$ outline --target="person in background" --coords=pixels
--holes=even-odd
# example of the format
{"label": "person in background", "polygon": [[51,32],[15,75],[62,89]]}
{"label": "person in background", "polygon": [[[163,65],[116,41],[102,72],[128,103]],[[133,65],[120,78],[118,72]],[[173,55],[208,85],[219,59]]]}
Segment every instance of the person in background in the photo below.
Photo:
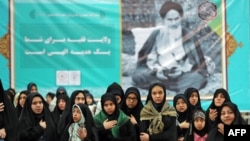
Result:
{"label": "person in background", "polygon": [[[118,107],[120,107],[120,104],[124,96],[124,92],[122,86],[116,82],[114,82],[110,84],[107,88],[106,93],[113,93],[111,94],[115,95],[116,100],[118,104]],[[97,104],[97,106],[95,114],[97,114],[102,110],[101,106],[101,102],[99,101]]]}
{"label": "person in background", "polygon": [[0,80],[0,140],[9,141],[17,141],[18,137],[18,122],[17,113],[13,104],[7,96],[5,95],[4,90],[1,79]]}
{"label": "person in background", "polygon": [[177,137],[178,141],[183,141],[186,134],[190,126],[190,124],[192,116],[190,112],[190,108],[188,106],[188,101],[185,95],[183,94],[178,94],[174,96],[173,102],[173,106],[175,107],[177,114]]}
{"label": "person in background", "polygon": [[193,87],[190,87],[186,89],[184,93],[184,94],[187,98],[188,102],[188,106],[189,106],[191,111],[191,115],[193,115],[193,111],[195,111],[197,109],[202,109],[201,103],[200,96],[198,89],[197,89]]}
{"label": "person in background", "polygon": [[218,117],[220,117],[216,119],[219,121],[215,121],[218,123],[216,127],[212,128],[209,132],[208,137],[206,141],[224,141],[224,126],[227,125],[247,125],[247,123],[243,117],[242,117],[237,105],[231,102],[225,102],[221,107],[220,111],[218,111]]}
{"label": "person in background", "polygon": [[55,97],[57,95],[51,92],[48,92],[46,95],[46,101],[49,107],[49,110],[52,112],[54,109],[56,105],[57,104],[53,103],[52,102]]}
{"label": "person in background", "polygon": [[141,100],[140,92],[138,88],[134,87],[129,87],[125,92],[125,94],[122,102],[120,108],[130,119],[131,122],[134,126],[136,131],[137,137],[137,141],[140,141],[139,134],[140,136],[140,113],[144,105],[143,104]]}
{"label": "person in background", "polygon": [[87,90],[83,90],[85,94],[86,98],[86,102],[93,116],[95,115],[96,107],[96,105],[97,107],[96,102],[93,95]]}
{"label": "person in background", "polygon": [[220,89],[216,89],[214,93],[213,98],[211,103],[207,109],[206,114],[206,118],[208,121],[209,125],[209,129],[213,129],[212,128],[217,126],[218,123],[216,123],[218,117],[218,111],[220,111],[220,109],[223,103],[227,102],[231,102],[230,96],[229,95],[226,89],[222,88],[218,88]]}
{"label": "person in background", "polygon": [[136,141],[136,133],[135,129],[133,125],[130,121],[128,116],[118,107],[117,101],[113,93],[106,93],[102,95],[101,100],[102,111],[101,111],[96,115],[94,117],[94,121],[96,125],[100,141]]}
{"label": "person in background", "polygon": [[66,95],[59,95],[57,98],[56,105],[53,111],[52,112],[52,116],[54,120],[56,127],[58,127],[58,122],[59,122],[62,115],[66,108],[66,105],[69,104],[69,97]]}
{"label": "person in background", "polygon": [[37,83],[31,82],[29,84],[28,82],[27,89],[30,93],[37,93],[38,92],[38,88],[36,84]]}
{"label": "person in background", "polygon": [[140,140],[143,141],[176,141],[177,139],[177,129],[176,125],[177,115],[175,108],[169,105],[169,104],[166,100],[166,88],[164,84],[159,82],[160,83],[153,83],[149,88],[146,103],[141,111],[140,116]]}
{"label": "person in background", "polygon": [[72,108],[72,119],[73,119],[70,125],[68,130],[69,134],[69,140],[67,141],[98,141],[99,138],[95,129],[95,126],[91,111],[89,109],[87,105],[80,103],[78,104],[74,104]]}
{"label": "person in background", "polygon": [[208,74],[206,61],[199,43],[197,37],[189,31],[182,26],[182,20],[184,12],[182,7],[179,3],[171,1],[166,1],[161,7],[159,11],[161,17],[164,25],[151,33],[149,37],[144,44],[138,54],[138,58],[137,67],[133,74],[132,79],[136,86],[142,88],[148,88],[153,82],[159,81],[165,84],[166,88],[177,93],[182,93],[188,87],[195,87],[199,89],[204,88],[207,83],[207,78]]}
{"label": "person in background", "polygon": [[194,112],[192,119],[192,122],[188,133],[187,131],[184,139],[184,141],[206,141],[206,140],[208,136],[209,129],[208,127],[208,123],[206,122],[205,111],[204,111],[200,109],[196,109]]}
{"label": "person in background", "polygon": [[25,103],[26,99],[29,94],[30,93],[26,90],[24,90],[20,92],[18,96],[18,102],[16,107],[18,119],[20,116]]}
{"label": "person in background", "polygon": [[46,102],[43,98],[41,94],[32,92],[34,93],[29,94],[25,102],[24,106],[19,122],[19,141],[53,141],[57,140],[56,128],[53,119],[49,110]]}
{"label": "person in background", "polygon": [[59,120],[57,126],[57,132],[59,136],[59,141],[67,141],[67,140],[69,137],[68,129],[71,123],[72,119],[72,106],[75,104],[80,104],[78,103],[86,104],[86,97],[83,90],[74,90],[71,95],[68,106],[67,104],[66,107],[67,108],[63,111],[62,115]]}

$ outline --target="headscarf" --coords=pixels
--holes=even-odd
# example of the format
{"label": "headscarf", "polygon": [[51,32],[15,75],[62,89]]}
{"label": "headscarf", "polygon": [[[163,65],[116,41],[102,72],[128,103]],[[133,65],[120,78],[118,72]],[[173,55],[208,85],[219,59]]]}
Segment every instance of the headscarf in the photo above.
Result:
{"label": "headscarf", "polygon": [[85,128],[85,122],[86,120],[84,116],[80,107],[78,106],[80,105],[74,104],[72,108],[72,116],[73,114],[74,108],[78,108],[80,110],[81,116],[80,120],[77,122],[75,122],[71,123],[71,124],[68,130],[69,134],[69,141],[80,141],[82,140],[78,137],[77,132],[79,128]]}
{"label": "headscarf", "polygon": [[17,103],[17,104],[16,108],[18,117],[19,117],[23,108],[22,106],[21,108],[20,102],[19,104],[20,98],[23,94],[24,95],[28,96],[29,95],[29,91],[25,90],[23,90],[23,92],[22,90],[18,96]]}
{"label": "headscarf", "polygon": [[124,96],[124,92],[121,86],[121,85],[116,82],[113,82],[113,83],[109,85],[106,91],[106,93],[113,93],[114,95],[118,95],[121,97],[121,101],[122,100]]}
{"label": "headscarf", "polygon": [[[140,121],[140,111],[142,110],[143,106],[143,104],[141,100],[140,91],[139,92],[138,88],[134,87],[128,87],[126,91],[123,99],[121,105],[120,109],[127,115],[130,116],[132,114],[135,118],[137,122]],[[134,93],[136,95],[137,101],[137,105],[132,109],[127,106],[126,101],[127,97],[132,93]]]}
{"label": "headscarf", "polygon": [[[44,120],[46,123],[46,128],[44,131],[44,135],[46,140],[56,140],[56,130],[54,122],[52,118],[49,110],[47,106],[46,102],[43,98],[41,94],[37,93],[33,93],[29,94],[25,102],[25,103],[24,107],[20,116],[19,125],[20,125],[19,129],[20,133],[19,136],[25,135],[23,134],[29,131],[28,130],[36,125],[39,125],[40,120]],[[42,100],[43,106],[43,110],[41,114],[35,114],[32,109],[31,106],[32,106],[32,102],[35,97],[40,97]],[[29,137],[25,137],[23,138],[27,138]],[[39,137],[35,138],[38,139]]]}
{"label": "headscarf", "polygon": [[180,99],[181,99],[186,103],[187,107],[187,108],[184,112],[180,112],[176,110],[177,114],[177,118],[180,123],[186,120],[188,122],[190,121],[191,117],[190,109],[188,103],[188,101],[185,95],[183,94],[177,94],[176,96],[175,94],[173,101],[173,105],[175,108],[176,109],[177,100]]}
{"label": "headscarf", "polygon": [[240,111],[239,111],[238,107],[235,103],[231,102],[225,102],[221,107],[220,112],[219,110],[218,115],[219,119],[218,117],[219,122],[217,123],[221,123],[222,122],[220,116],[221,118],[221,111],[223,107],[228,106],[233,112],[235,116],[235,118],[233,122],[232,121],[231,125],[246,125],[247,123],[241,115]]}
{"label": "headscarf", "polygon": [[0,80],[0,102],[3,102],[4,106],[4,111],[2,112],[0,112],[0,128],[5,128],[5,130],[7,134],[6,138],[3,140],[8,141],[16,141],[18,136],[18,120],[17,113],[13,104],[8,97],[4,94],[4,90],[1,79]]}
{"label": "headscarf", "polygon": [[34,85],[37,89],[37,87],[36,83],[32,82],[30,82],[29,84],[28,82],[27,89],[30,93],[32,88]]}
{"label": "headscarf", "polygon": [[[117,120],[117,125],[111,129],[112,134],[115,138],[119,136],[119,129],[121,125],[122,125],[129,120],[128,116],[121,110],[118,107],[115,97],[112,93],[106,93],[102,95],[101,100],[102,111],[95,115],[94,120],[96,124],[97,127],[101,127],[103,126],[103,122],[108,119],[109,121],[112,120]],[[112,114],[108,114],[104,109],[104,105],[106,100],[111,100],[115,105],[115,110]]]}
{"label": "headscarf", "polygon": [[[202,109],[201,103],[200,96],[198,89],[191,87],[190,87],[186,89],[184,93],[184,94],[187,98],[189,107],[190,107],[192,112],[197,109]],[[191,96],[193,92],[197,92],[198,96],[198,101],[196,105],[191,105],[189,101],[189,99]]]}
{"label": "headscarf", "polygon": [[[167,116],[167,115],[171,116],[176,117],[177,115],[175,108],[169,105],[169,104],[166,100],[166,92],[165,85],[162,83],[159,82],[152,84],[149,89],[149,92],[147,97],[146,104],[143,108],[140,114],[140,120],[151,120],[151,122],[149,126],[149,133],[150,135],[160,133],[162,132],[164,127],[164,123],[162,121],[162,116]],[[163,89],[164,93],[164,99],[162,103],[158,104],[154,102],[152,98],[151,93],[152,89],[156,86],[160,86]]]}

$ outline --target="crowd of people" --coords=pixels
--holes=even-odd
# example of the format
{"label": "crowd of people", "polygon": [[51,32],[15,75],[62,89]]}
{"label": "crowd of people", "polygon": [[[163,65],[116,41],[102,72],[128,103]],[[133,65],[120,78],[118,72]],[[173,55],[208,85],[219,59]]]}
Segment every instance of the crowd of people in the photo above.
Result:
{"label": "crowd of people", "polygon": [[136,87],[132,86],[124,90],[119,83],[114,82],[109,85],[99,101],[94,100],[94,94],[91,94],[91,90],[75,90],[69,95],[65,87],[58,87],[55,93],[49,91],[45,97],[40,94],[36,83],[28,83],[27,89],[16,94],[15,89],[1,89],[0,98],[0,138],[5,141],[223,141],[224,125],[243,125],[247,124],[240,112],[236,104],[232,102],[226,89],[220,88],[215,90],[210,106],[206,109],[203,109],[200,98],[199,90],[193,87],[188,87],[185,91],[174,96],[172,106],[166,99],[167,94],[165,84],[161,82],[156,82],[150,85],[148,89],[148,93],[145,103],[141,99],[140,90]]}

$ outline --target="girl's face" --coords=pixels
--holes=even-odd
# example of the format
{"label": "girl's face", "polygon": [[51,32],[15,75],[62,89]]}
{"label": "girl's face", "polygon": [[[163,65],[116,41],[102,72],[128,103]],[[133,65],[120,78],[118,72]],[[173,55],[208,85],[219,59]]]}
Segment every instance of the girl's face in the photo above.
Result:
{"label": "girl's face", "polygon": [[90,105],[93,103],[93,98],[92,100],[91,96],[87,96],[86,99],[87,104]]}
{"label": "girl's face", "polygon": [[228,125],[232,124],[235,118],[235,115],[233,111],[230,107],[226,106],[224,106],[223,108],[222,106],[221,114],[220,119],[221,117],[221,121],[225,124]]}
{"label": "girl's face", "polygon": [[189,97],[189,101],[191,105],[195,106],[198,102],[198,93],[196,92],[192,92],[191,96]]}
{"label": "girl's face", "polygon": [[37,87],[33,85],[30,90],[31,93],[37,93],[38,91],[37,92]]}
{"label": "girl's face", "polygon": [[73,115],[73,121],[75,122],[79,122],[81,119],[81,112],[79,108],[75,107],[74,107],[73,111],[72,115],[73,113],[72,117]]}
{"label": "girl's face", "polygon": [[80,93],[77,94],[75,98],[75,103],[73,104],[77,104],[81,103],[85,104],[85,99],[84,94],[80,92]]}
{"label": "girl's face", "polygon": [[20,94],[19,99],[19,103],[22,108],[23,108],[26,100],[27,96],[26,94]]}
{"label": "girl's face", "polygon": [[164,99],[164,91],[162,87],[158,86],[154,86],[151,91],[151,96],[153,101],[158,104],[162,103]]}
{"label": "girl's face", "polygon": [[36,114],[41,114],[43,111],[44,105],[42,100],[41,97],[37,96],[33,98],[32,101],[31,107],[32,111]]}
{"label": "girl's face", "polygon": [[225,102],[225,98],[223,94],[221,93],[220,93],[214,98],[214,102],[215,106],[219,107]]}
{"label": "girl's face", "polygon": [[187,109],[187,104],[182,98],[178,98],[177,102],[176,103],[176,110],[180,112],[185,112]]}
{"label": "girl's face", "polygon": [[202,130],[205,126],[205,120],[202,118],[199,117],[195,119],[194,122],[194,126],[198,131]]}
{"label": "girl's face", "polygon": [[47,103],[50,104],[52,100],[52,97],[51,96],[47,96],[46,99]]}
{"label": "girl's face", "polygon": [[116,108],[114,103],[110,100],[106,100],[104,103],[104,111],[109,115],[113,114],[115,112],[115,108]]}
{"label": "girl's face", "polygon": [[59,99],[58,102],[58,108],[63,111],[64,109],[65,111],[66,105],[66,101],[63,99]]}
{"label": "girl's face", "polygon": [[136,106],[138,102],[136,94],[132,93],[130,93],[126,99],[126,103],[127,107],[131,109],[135,107]]}

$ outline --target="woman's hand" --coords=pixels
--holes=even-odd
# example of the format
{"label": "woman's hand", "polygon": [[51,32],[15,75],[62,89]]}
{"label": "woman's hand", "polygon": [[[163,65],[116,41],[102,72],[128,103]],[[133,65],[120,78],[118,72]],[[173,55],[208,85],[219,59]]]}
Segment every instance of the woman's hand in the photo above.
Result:
{"label": "woman's hand", "polygon": [[77,136],[82,140],[84,140],[87,136],[87,132],[86,128],[78,128],[77,132]]}
{"label": "woman's hand", "polygon": [[103,124],[104,128],[106,129],[110,129],[114,127],[115,125],[116,127],[117,121],[118,120],[114,120],[108,121],[108,119],[104,121]]}
{"label": "woman's hand", "polygon": [[0,138],[3,139],[6,137],[6,133],[5,128],[1,128],[3,129],[0,129]]}

